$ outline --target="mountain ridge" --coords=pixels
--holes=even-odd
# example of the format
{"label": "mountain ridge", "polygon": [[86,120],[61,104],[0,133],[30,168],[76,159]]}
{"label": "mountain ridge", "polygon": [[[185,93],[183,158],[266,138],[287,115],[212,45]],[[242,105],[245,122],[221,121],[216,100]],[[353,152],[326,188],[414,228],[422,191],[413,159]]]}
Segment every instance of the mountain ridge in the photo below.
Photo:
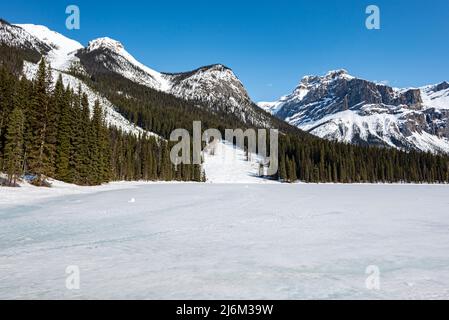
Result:
{"label": "mountain ridge", "polygon": [[259,107],[285,121],[319,137],[342,142],[392,147],[404,150],[413,150],[449,153],[449,84],[445,81],[438,84],[430,85],[418,88],[407,88],[401,89],[351,76],[345,69],[328,72],[325,76],[305,76],[291,94],[281,97],[278,101],[258,103]]}

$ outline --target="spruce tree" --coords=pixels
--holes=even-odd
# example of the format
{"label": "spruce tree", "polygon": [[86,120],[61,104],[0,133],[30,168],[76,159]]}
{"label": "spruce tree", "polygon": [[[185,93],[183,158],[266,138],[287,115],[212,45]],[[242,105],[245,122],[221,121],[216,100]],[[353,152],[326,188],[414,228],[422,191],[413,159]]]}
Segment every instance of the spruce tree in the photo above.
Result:
{"label": "spruce tree", "polygon": [[86,94],[82,92],[81,99],[81,115],[79,127],[81,131],[81,139],[78,151],[78,155],[80,167],[79,168],[80,181],[79,181],[81,185],[89,185],[91,178],[92,161],[91,148],[94,140],[90,118],[90,112],[88,98]]}
{"label": "spruce tree", "polygon": [[11,76],[5,68],[0,68],[0,170],[2,169],[3,157],[3,151],[5,146],[6,134],[6,130],[7,128],[9,115],[10,115],[13,108],[13,84]]}
{"label": "spruce tree", "polygon": [[10,115],[6,135],[6,139],[4,161],[4,165],[8,178],[9,185],[14,186],[22,173],[23,155],[23,146],[24,124],[24,116],[22,110],[17,106]]}
{"label": "spruce tree", "polygon": [[56,168],[56,178],[63,181],[69,182],[73,182],[73,178],[71,174],[70,165],[71,136],[72,132],[71,127],[71,108],[70,104],[71,94],[70,90],[65,90],[61,87],[63,79],[59,78],[55,88],[55,98],[56,104],[59,110],[59,122],[57,136]]}
{"label": "spruce tree", "polygon": [[92,135],[90,140],[91,164],[92,180],[94,184],[100,184],[109,180],[109,168],[110,164],[109,161],[110,153],[109,151],[110,147],[108,137],[107,128],[105,123],[103,111],[98,100],[96,101],[94,107],[92,119],[91,132]]}
{"label": "spruce tree", "polygon": [[46,174],[51,171],[51,160],[47,143],[48,125],[48,113],[49,101],[48,97],[49,85],[47,69],[45,59],[42,59],[39,65],[36,79],[34,83],[33,98],[30,113],[30,122],[31,138],[29,142],[29,168],[30,172],[36,175],[33,182],[37,185],[42,185]]}
{"label": "spruce tree", "polygon": [[72,96],[71,103],[72,105],[70,109],[71,110],[70,115],[71,139],[70,146],[70,176],[72,181],[77,184],[81,183],[80,173],[82,169],[83,163],[80,152],[84,137],[82,120],[81,99],[81,87],[79,87],[77,93],[72,92],[71,95]]}

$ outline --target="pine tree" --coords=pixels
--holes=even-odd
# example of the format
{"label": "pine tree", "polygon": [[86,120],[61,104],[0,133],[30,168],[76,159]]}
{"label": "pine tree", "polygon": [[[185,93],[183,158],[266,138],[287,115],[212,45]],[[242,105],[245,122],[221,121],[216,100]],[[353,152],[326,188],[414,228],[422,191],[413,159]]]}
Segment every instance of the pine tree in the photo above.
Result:
{"label": "pine tree", "polygon": [[110,156],[109,151],[110,147],[108,139],[107,128],[106,126],[102,109],[98,101],[96,101],[94,107],[92,119],[92,138],[90,142],[91,160],[91,168],[93,176],[93,183],[100,184],[109,180],[109,168],[110,164],[108,160]]}
{"label": "pine tree", "polygon": [[18,107],[16,107],[11,114],[9,120],[6,136],[5,152],[4,161],[5,165],[4,166],[8,175],[9,186],[15,186],[18,178],[22,173],[23,151],[24,118],[22,110]]}
{"label": "pine tree", "polygon": [[296,167],[294,159],[287,158],[286,161],[287,180],[287,181],[291,182],[295,182],[297,180]]}
{"label": "pine tree", "polygon": [[287,171],[286,164],[286,160],[284,155],[283,157],[282,153],[280,158],[279,165],[279,176],[280,180],[288,181]]}
{"label": "pine tree", "polygon": [[91,154],[92,150],[91,151],[93,137],[92,128],[90,120],[90,112],[88,98],[86,94],[82,92],[81,97],[81,113],[80,122],[78,126],[81,131],[81,139],[79,147],[77,151],[77,155],[79,159],[79,165],[80,163],[79,172],[80,179],[79,183],[82,185],[89,185],[90,183],[92,171],[91,173],[92,166],[91,163],[92,158]]}
{"label": "pine tree", "polygon": [[60,113],[57,137],[56,168],[56,175],[57,179],[68,182],[73,182],[73,178],[71,174],[70,165],[71,136],[72,132],[71,127],[71,107],[70,103],[71,95],[71,91],[62,89],[62,78],[59,78],[55,88],[55,100]]}
{"label": "pine tree", "polygon": [[50,66],[48,66],[47,73],[48,100],[45,118],[46,122],[45,149],[48,159],[48,164],[45,172],[46,176],[54,177],[55,175],[56,162],[57,152],[56,154],[57,145],[58,127],[60,115],[60,105],[58,105],[62,102],[57,100],[63,99],[64,87],[61,76],[59,78],[57,82],[58,88],[53,89],[53,95],[50,90],[50,86],[53,82],[52,77]]}
{"label": "pine tree", "polygon": [[13,83],[11,77],[8,73],[5,68],[1,68],[0,71],[0,171],[3,166],[3,152],[5,145],[6,135],[6,131],[8,123],[8,118],[13,108]]}
{"label": "pine tree", "polygon": [[36,79],[34,84],[33,99],[30,112],[30,125],[31,135],[28,148],[29,150],[29,170],[36,175],[36,176],[33,182],[37,185],[43,185],[46,173],[50,172],[51,160],[49,152],[52,148],[48,148],[47,142],[48,126],[49,119],[47,118],[49,105],[48,93],[49,89],[49,81],[45,59],[42,59],[39,65]]}
{"label": "pine tree", "polygon": [[80,153],[81,146],[83,142],[84,133],[83,132],[82,116],[81,103],[81,87],[79,87],[77,93],[71,92],[72,99],[71,100],[70,125],[71,129],[70,150],[70,174],[71,180],[75,183],[80,184],[81,182],[80,172],[83,164]]}
{"label": "pine tree", "polygon": [[102,125],[100,129],[98,141],[100,150],[100,164],[101,182],[109,182],[111,179],[111,146],[109,138],[109,131],[105,119],[104,113],[102,113]]}

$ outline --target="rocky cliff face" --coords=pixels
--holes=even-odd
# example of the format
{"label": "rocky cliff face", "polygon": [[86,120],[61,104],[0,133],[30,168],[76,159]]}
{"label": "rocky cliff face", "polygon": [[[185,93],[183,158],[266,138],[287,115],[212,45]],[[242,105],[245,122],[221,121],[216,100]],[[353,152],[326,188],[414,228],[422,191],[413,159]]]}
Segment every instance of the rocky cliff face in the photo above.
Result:
{"label": "rocky cliff face", "polygon": [[200,102],[207,105],[212,112],[221,112],[230,113],[234,115],[245,122],[258,125],[262,125],[268,121],[265,115],[256,106],[251,100],[244,86],[231,69],[221,64],[217,64],[199,68],[190,72],[171,74],[164,74],[165,79],[169,80],[170,86],[168,92],[180,98],[188,100]]}
{"label": "rocky cliff face", "polygon": [[298,127],[323,138],[361,144],[386,146],[409,150],[414,149],[423,151],[442,152],[449,152],[449,134],[448,130],[449,118],[449,85],[446,81],[437,85],[421,88],[405,89],[395,89],[391,87],[350,76],[344,69],[330,72],[324,76],[305,76],[292,94],[288,95],[273,103],[262,103],[260,106],[278,117]]}

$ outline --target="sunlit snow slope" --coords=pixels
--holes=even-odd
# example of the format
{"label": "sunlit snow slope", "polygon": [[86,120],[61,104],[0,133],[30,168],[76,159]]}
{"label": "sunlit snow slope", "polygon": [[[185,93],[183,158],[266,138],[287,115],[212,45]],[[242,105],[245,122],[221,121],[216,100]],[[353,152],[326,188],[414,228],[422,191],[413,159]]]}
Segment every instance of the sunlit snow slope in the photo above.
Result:
{"label": "sunlit snow slope", "polygon": [[261,160],[257,155],[251,154],[247,157],[244,151],[234,146],[231,143],[224,141],[218,143],[209,145],[203,153],[204,162],[203,167],[207,178],[207,182],[216,183],[275,183],[275,181],[265,179],[260,176],[259,167]]}
{"label": "sunlit snow slope", "polygon": [[31,24],[20,24],[16,25],[19,26],[30,34],[38,39],[52,48],[50,52],[46,55],[49,62],[54,69],[65,71],[69,69],[72,65],[72,64],[80,60],[75,55],[77,51],[84,47],[78,42],[68,38],[56,32],[51,30],[44,26]]}

